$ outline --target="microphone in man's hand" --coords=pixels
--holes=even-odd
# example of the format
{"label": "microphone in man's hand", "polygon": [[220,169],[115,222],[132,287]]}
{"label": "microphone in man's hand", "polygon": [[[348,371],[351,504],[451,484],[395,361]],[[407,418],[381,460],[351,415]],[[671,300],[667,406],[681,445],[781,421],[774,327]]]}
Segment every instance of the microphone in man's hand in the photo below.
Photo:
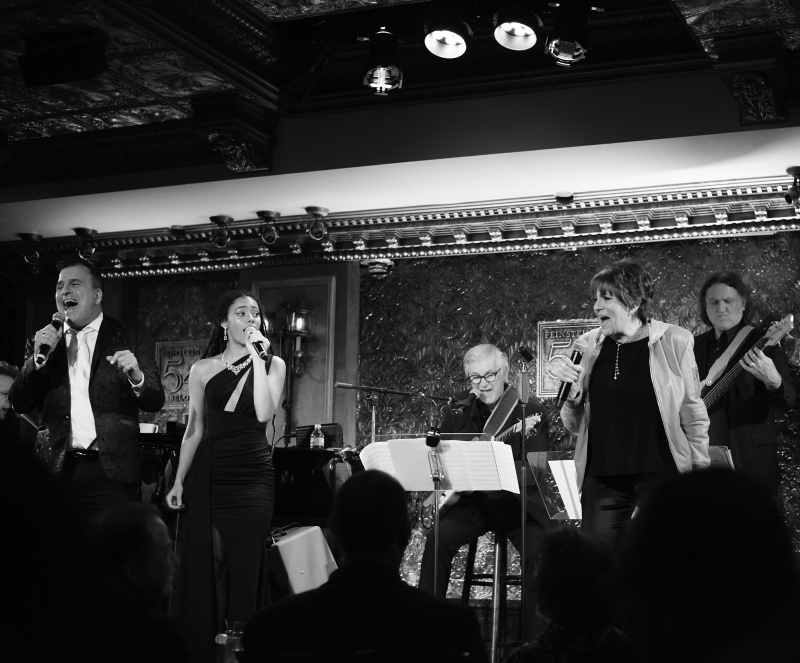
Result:
{"label": "microphone in man's hand", "polygon": [[[566,401],[571,389],[572,383],[562,381],[560,384],[555,403],[556,407],[560,409]],[[575,349],[572,354],[570,359],[573,364],[579,364],[583,355],[583,350]]]}
{"label": "microphone in man's hand", "polygon": [[259,339],[252,339],[253,336],[261,333],[254,327],[246,327],[245,333],[247,340],[250,341],[259,356],[260,357],[265,360],[269,357],[268,349],[269,345],[264,343],[264,341]]}
{"label": "microphone in man's hand", "polygon": [[[36,365],[42,365],[46,360],[52,348],[49,344],[41,344],[38,352],[35,358]],[[64,314],[60,312],[53,313],[51,325],[52,324],[56,331],[60,330],[65,320]]]}

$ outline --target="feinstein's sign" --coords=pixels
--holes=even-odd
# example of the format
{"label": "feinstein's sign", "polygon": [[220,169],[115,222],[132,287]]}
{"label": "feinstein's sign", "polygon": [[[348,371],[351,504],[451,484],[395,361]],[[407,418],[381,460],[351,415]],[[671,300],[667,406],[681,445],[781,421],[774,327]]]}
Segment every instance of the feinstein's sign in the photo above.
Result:
{"label": "feinstein's sign", "polygon": [[574,348],[574,341],[585,332],[599,328],[599,321],[595,318],[538,322],[538,329],[537,397],[542,398],[553,398],[557,396],[560,382],[551,377],[548,369],[553,361],[559,361],[561,357],[570,357]]}
{"label": "feinstein's sign", "polygon": [[189,387],[188,382],[190,369],[201,356],[207,345],[207,341],[179,341],[175,342],[156,342],[156,358],[160,379],[165,392],[165,409],[182,408],[188,404],[189,398]]}

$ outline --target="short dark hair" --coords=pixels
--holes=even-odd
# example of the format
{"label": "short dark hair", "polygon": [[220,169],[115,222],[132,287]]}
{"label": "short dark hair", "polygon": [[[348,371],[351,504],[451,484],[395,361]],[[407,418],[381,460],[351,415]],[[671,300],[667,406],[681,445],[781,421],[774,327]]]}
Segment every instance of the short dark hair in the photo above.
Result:
{"label": "short dark hair", "polygon": [[57,270],[59,273],[66,268],[74,266],[83,266],[88,270],[92,278],[92,284],[95,289],[103,290],[104,284],[102,275],[98,268],[91,262],[78,257],[69,257],[64,259],[57,264]]}
{"label": "short dark hair", "polygon": [[604,543],[585,537],[577,528],[563,527],[547,533],[539,552],[533,584],[538,608],[542,615],[552,622],[582,629],[612,624],[615,616],[614,563],[611,551]]}
{"label": "short dark hair", "polygon": [[8,376],[6,377],[16,378],[20,370],[15,366],[8,363],[4,361],[0,361],[0,376]]}
{"label": "short dark hair", "polygon": [[719,284],[724,284],[736,290],[743,300],[745,304],[742,319],[746,325],[752,322],[754,314],[750,292],[750,288],[738,274],[732,271],[725,271],[712,274],[705,282],[700,291],[698,301],[700,312],[700,317],[704,324],[711,326],[711,322],[706,311],[706,304],[705,299],[707,291],[714,285]]}
{"label": "short dark hair", "polygon": [[590,298],[594,298],[598,292],[602,294],[611,294],[621,301],[629,310],[639,306],[637,313],[640,320],[644,323],[651,318],[651,309],[654,292],[653,280],[647,271],[638,264],[628,260],[621,260],[603,269],[593,276],[590,282],[589,289]]}
{"label": "short dark hair", "polygon": [[128,559],[135,558],[139,559],[146,554],[153,542],[150,524],[161,516],[154,505],[140,502],[130,502],[111,509],[104,514],[97,523],[96,534],[96,550],[100,566],[108,575],[116,575],[121,569],[123,563]]}
{"label": "short dark hair", "polygon": [[408,543],[411,532],[406,493],[398,481],[386,473],[376,470],[367,470],[356,474],[342,485],[335,499],[335,506],[331,519],[331,524],[340,543],[346,552],[376,552],[390,550],[395,544],[402,552]]}

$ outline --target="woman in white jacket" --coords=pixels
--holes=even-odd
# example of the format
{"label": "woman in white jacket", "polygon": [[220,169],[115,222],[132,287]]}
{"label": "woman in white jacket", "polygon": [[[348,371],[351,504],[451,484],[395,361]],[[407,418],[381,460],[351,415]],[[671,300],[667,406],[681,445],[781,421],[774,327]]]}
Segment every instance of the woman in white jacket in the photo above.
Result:
{"label": "woman in white jacket", "polygon": [[568,360],[551,371],[560,380],[572,383],[570,394],[560,413],[567,431],[577,436],[575,459],[581,493],[584,533],[606,539],[614,548],[618,546],[639,500],[652,482],[663,476],[708,466],[708,416],[700,395],[700,388],[693,350],[693,336],[687,330],[649,318],[649,310],[653,297],[653,280],[642,267],[630,261],[621,261],[598,272],[590,281],[590,293],[594,300],[594,311],[600,322],[600,329],[584,333],[575,343],[584,353],[578,366]]}

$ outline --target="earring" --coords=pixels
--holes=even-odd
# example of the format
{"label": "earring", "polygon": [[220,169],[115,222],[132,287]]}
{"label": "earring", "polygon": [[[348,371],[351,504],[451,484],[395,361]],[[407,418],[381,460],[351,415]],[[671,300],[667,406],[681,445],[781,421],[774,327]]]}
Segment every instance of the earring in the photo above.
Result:
{"label": "earring", "polygon": [[223,340],[226,341],[227,341],[227,328],[223,327]]}

